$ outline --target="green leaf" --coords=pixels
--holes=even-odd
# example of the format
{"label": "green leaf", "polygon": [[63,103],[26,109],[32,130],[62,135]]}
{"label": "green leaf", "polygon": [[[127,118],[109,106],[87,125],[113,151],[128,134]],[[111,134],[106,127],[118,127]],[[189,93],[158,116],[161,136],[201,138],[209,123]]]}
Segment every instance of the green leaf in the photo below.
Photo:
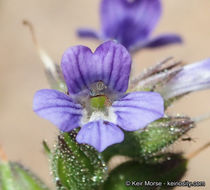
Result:
{"label": "green leaf", "polygon": [[13,176],[10,166],[9,162],[5,161],[0,161],[0,178],[1,184],[0,182],[1,186],[0,186],[1,188],[0,189],[3,190],[16,190],[15,185],[13,178]]}
{"label": "green leaf", "polygon": [[107,175],[107,168],[101,156],[101,154],[96,151],[93,147],[86,145],[82,144],[78,144],[75,139],[76,135],[76,131],[72,131],[69,133],[63,133],[58,136],[58,142],[56,147],[52,155],[52,168],[55,181],[58,190],[65,190],[93,190],[98,186],[103,183]]}
{"label": "green leaf", "polygon": [[[101,190],[134,190],[139,189],[137,190],[166,189],[171,189],[166,186],[167,181],[178,181],[182,178],[186,171],[187,160],[183,158],[180,154],[165,154],[157,157],[153,157],[151,162],[143,162],[141,163],[137,161],[129,161],[120,165],[112,171],[102,187],[101,186]],[[147,186],[148,182],[157,182],[155,186]],[[138,184],[135,182],[141,182]],[[145,186],[145,182],[147,183]],[[127,186],[126,184],[127,181]]]}
{"label": "green leaf", "polygon": [[49,188],[45,185],[43,181],[36,176],[33,172],[26,168],[22,165],[18,163],[11,162],[10,164],[11,168],[14,178],[15,184],[21,187],[21,189],[34,190],[49,190]]}
{"label": "green leaf", "polygon": [[194,122],[190,118],[186,117],[169,117],[167,118],[163,118],[152,123],[146,127],[146,129],[141,132],[140,131],[132,132],[126,132],[124,141],[122,143],[114,145],[108,148],[102,153],[106,162],[113,156],[116,155],[122,155],[140,159],[144,160],[149,158],[156,154],[171,144],[172,144],[190,129],[194,126]]}
{"label": "green leaf", "polygon": [[30,171],[22,166],[22,165],[18,163],[8,162],[4,162],[4,161],[0,163],[0,172],[1,190],[27,190],[49,190],[45,184],[34,174]]}

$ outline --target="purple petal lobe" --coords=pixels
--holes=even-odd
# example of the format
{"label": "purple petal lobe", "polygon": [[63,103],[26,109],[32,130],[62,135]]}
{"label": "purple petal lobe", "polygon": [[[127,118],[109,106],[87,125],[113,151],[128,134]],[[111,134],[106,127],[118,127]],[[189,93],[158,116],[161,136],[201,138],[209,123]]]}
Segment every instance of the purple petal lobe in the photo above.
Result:
{"label": "purple petal lobe", "polygon": [[184,66],[182,70],[173,78],[167,83],[161,91],[161,93],[165,99],[171,98],[185,94],[194,91],[202,90],[205,89],[210,88],[210,58],[205,60]]}
{"label": "purple petal lobe", "polygon": [[128,49],[137,42],[141,40],[145,40],[150,34],[153,30],[157,23],[160,17],[161,13],[161,4],[160,0],[102,0],[101,7],[101,15],[102,31],[105,37],[115,39],[124,45]]}
{"label": "purple petal lobe", "polygon": [[80,104],[78,104],[74,103],[70,97],[56,90],[47,89],[43,89],[36,92],[33,102],[33,109],[39,116],[44,118],[50,121],[55,125],[62,131],[67,132],[79,126],[81,117],[82,117],[82,108]]}
{"label": "purple petal lobe", "polygon": [[150,123],[164,116],[164,103],[162,98],[159,93],[151,92],[134,92],[126,95],[124,97],[119,100],[114,102],[112,106],[117,116],[117,125],[118,125],[122,128],[127,131],[135,131],[139,129],[141,129],[148,125]]}
{"label": "purple petal lobe", "polygon": [[161,35],[153,39],[145,41],[145,42],[140,41],[140,43],[135,46],[131,48],[131,51],[136,51],[143,48],[154,48],[168,45],[176,43],[181,43],[183,42],[181,37],[179,35],[173,34],[164,34],[166,35]]}
{"label": "purple petal lobe", "polygon": [[99,46],[93,54],[88,47],[82,46],[75,46],[70,48],[65,52],[63,56],[61,65],[63,73],[69,92],[73,94],[77,94],[84,89],[90,89],[91,85],[92,84],[99,81],[103,81],[106,86],[110,89],[117,92],[124,92],[127,90],[130,71],[131,65],[131,59],[130,55],[126,49],[121,45],[112,41],[108,41]]}
{"label": "purple petal lobe", "polygon": [[77,31],[77,35],[80,37],[86,38],[90,38],[99,39],[100,38],[97,32],[94,31],[90,29],[80,29],[78,30]]}
{"label": "purple petal lobe", "polygon": [[88,123],[82,127],[77,136],[76,139],[78,143],[83,143],[88,144],[92,146],[97,150],[100,152],[101,152],[111,145],[122,142],[124,139],[124,134],[121,129],[120,129],[115,125],[111,123],[101,120],[97,120],[99,121]]}

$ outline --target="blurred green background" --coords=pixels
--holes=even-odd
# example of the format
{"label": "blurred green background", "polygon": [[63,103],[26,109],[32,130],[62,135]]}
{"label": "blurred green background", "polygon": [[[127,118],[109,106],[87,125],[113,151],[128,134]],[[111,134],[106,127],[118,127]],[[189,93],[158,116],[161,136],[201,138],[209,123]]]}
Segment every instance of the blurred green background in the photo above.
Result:
{"label": "blurred green background", "polygon": [[[38,40],[48,53],[59,63],[63,52],[69,46],[81,44],[88,46],[94,49],[99,43],[95,41],[80,39],[76,37],[75,32],[78,27],[91,27],[97,29],[100,27],[98,11],[99,0],[12,0],[0,0],[0,143],[4,148],[10,159],[22,162],[32,169],[52,187],[52,181],[49,174],[48,162],[42,150],[41,141],[46,138],[51,145],[56,138],[57,130],[52,124],[34,114],[32,110],[32,104],[33,96],[36,90],[49,87],[43,71],[43,67],[32,42],[28,29],[22,25],[22,20],[26,19],[32,22],[35,28]],[[168,56],[172,56],[187,63],[201,60],[210,57],[210,0],[163,0],[163,13],[162,18],[153,35],[171,32],[177,33],[184,37],[185,44],[181,45],[175,45],[164,48],[152,50],[144,50],[138,53],[134,56],[133,75],[136,75],[146,67],[152,65]],[[197,116],[210,112],[210,90],[191,94],[182,99],[169,109],[170,114],[180,113],[192,116]],[[189,170],[183,180],[195,181],[206,181],[206,187],[201,189],[210,189],[210,148],[190,161]],[[210,121],[206,121],[201,123],[188,134],[195,140],[192,142],[185,142],[179,141],[168,149],[174,151],[183,151],[187,154],[192,152],[210,140]]]}

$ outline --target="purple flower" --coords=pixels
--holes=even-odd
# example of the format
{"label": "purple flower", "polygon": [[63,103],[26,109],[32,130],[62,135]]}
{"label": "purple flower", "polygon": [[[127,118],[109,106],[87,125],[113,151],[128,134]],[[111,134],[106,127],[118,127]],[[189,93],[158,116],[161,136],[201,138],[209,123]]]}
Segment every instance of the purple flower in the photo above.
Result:
{"label": "purple flower", "polygon": [[89,29],[82,29],[78,30],[78,35],[81,37],[86,37],[99,39],[101,40],[114,39],[123,45],[130,51],[135,51],[142,48],[153,48],[174,43],[181,43],[182,41],[181,37],[175,34],[166,34],[151,38],[151,34],[156,26],[160,18],[162,10],[161,4],[161,0],[102,0],[100,13],[101,15],[101,30],[99,33]]}
{"label": "purple flower", "polygon": [[109,41],[99,46],[93,54],[88,47],[82,46],[77,46],[67,49],[62,58],[61,66],[65,81],[69,92],[65,94],[56,90],[48,89],[44,89],[36,92],[34,99],[33,108],[38,115],[50,121],[59,128],[62,132],[68,132],[80,126],[81,128],[76,138],[78,143],[85,143],[93,146],[100,152],[113,144],[122,142],[124,138],[123,130],[128,131],[135,131],[143,128],[153,121],[162,117],[164,113],[163,99],[157,92],[136,92],[125,94],[127,90],[131,66],[131,58],[128,52],[122,45]]}
{"label": "purple flower", "polygon": [[190,92],[195,91],[201,90],[205,89],[210,88],[210,57],[209,59],[203,60],[202,61],[187,65],[182,68],[181,71],[176,74],[171,80],[167,82],[163,88],[160,91],[164,98],[167,99],[183,95]]}

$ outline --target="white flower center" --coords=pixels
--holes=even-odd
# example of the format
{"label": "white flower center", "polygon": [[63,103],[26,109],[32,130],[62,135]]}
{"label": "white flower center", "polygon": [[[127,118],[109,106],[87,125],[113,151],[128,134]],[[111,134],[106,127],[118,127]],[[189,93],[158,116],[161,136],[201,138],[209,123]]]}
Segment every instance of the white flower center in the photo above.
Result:
{"label": "white flower center", "polygon": [[117,118],[116,113],[115,115],[114,111],[112,107],[108,107],[106,111],[93,111],[90,116],[87,109],[83,111],[83,116],[81,120],[81,124],[84,125],[88,123],[88,122],[92,122],[100,120],[102,120],[114,123],[115,124],[116,124]]}

